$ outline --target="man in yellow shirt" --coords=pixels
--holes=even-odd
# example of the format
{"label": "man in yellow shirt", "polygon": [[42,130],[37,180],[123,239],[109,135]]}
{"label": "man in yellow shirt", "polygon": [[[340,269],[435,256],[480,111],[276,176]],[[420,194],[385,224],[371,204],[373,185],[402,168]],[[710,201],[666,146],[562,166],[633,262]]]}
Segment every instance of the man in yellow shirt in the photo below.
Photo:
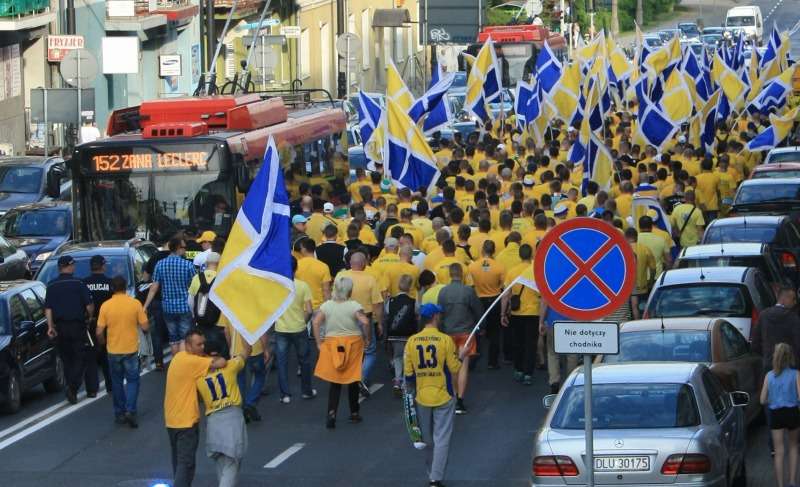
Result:
{"label": "man in yellow shirt", "polygon": [[492,232],[490,238],[494,241],[496,250],[499,252],[506,248],[505,240],[512,231],[513,217],[511,212],[507,210],[503,210],[499,215],[499,229]]}
{"label": "man in yellow shirt", "polygon": [[419,311],[421,323],[425,326],[422,331],[410,337],[405,346],[404,361],[405,384],[415,395],[417,406],[417,415],[422,432],[424,443],[428,445],[426,462],[431,487],[441,486],[446,467],[455,414],[455,392],[452,377],[460,372],[465,351],[458,351],[452,338],[439,330],[442,308],[435,304],[423,304]]}
{"label": "man in yellow shirt", "polygon": [[620,189],[621,193],[615,199],[616,203],[617,213],[624,221],[631,215],[631,211],[634,188],[630,181],[625,181],[620,184]]}
{"label": "man in yellow shirt", "polygon": [[444,256],[436,265],[435,269],[436,279],[438,283],[445,285],[449,284],[451,282],[450,273],[450,266],[453,264],[459,264],[462,269],[462,274],[465,280],[464,284],[469,286],[472,285],[472,279],[468,272],[467,266],[456,255],[456,248],[454,240],[446,240],[442,245],[442,249]]}
{"label": "man in yellow shirt", "polygon": [[228,362],[222,357],[204,357],[205,338],[199,330],[191,328],[186,335],[180,351],[176,353],[168,367],[164,403],[164,416],[172,453],[173,486],[191,486],[195,471],[195,460],[199,439],[199,430],[198,425],[200,418],[196,381],[211,371],[224,368]]}
{"label": "man in yellow shirt", "polygon": [[672,229],[679,241],[680,248],[685,248],[698,244],[702,237],[703,229],[706,223],[700,210],[695,204],[695,193],[692,191],[687,191],[684,195],[685,202],[678,205],[674,208],[670,216]]}
{"label": "man in yellow shirt", "polygon": [[656,276],[656,262],[652,253],[648,247],[642,243],[638,241],[638,233],[635,228],[631,227],[625,231],[625,236],[631,247],[634,253],[636,264],[636,281],[634,290],[631,296],[631,309],[633,319],[639,319],[639,303],[646,300]]}
{"label": "man in yellow shirt", "polygon": [[127,295],[127,283],[123,277],[115,276],[111,282],[112,297],[102,304],[98,316],[96,333],[99,344],[105,342],[109,361],[114,413],[117,424],[127,423],[132,428],[138,428],[137,413],[137,404],[140,372],[138,327],[145,333],[149,328],[149,322],[142,305],[138,300]]}
{"label": "man in yellow shirt", "polygon": [[295,275],[299,279],[304,281],[310,286],[312,293],[312,303],[314,310],[318,309],[321,304],[330,298],[331,277],[329,267],[324,263],[315,257],[316,244],[313,239],[307,238],[299,241],[301,256],[298,260],[298,267]]}
{"label": "man in yellow shirt", "polygon": [[543,213],[539,213],[534,218],[534,225],[533,229],[523,235],[522,243],[527,244],[532,248],[534,254],[539,243],[546,234],[548,224],[546,215]]}
{"label": "man in yellow shirt", "polygon": [[397,226],[401,227],[403,229],[403,233],[408,233],[412,235],[415,248],[421,248],[424,237],[423,232],[412,223],[412,212],[410,208],[406,208],[400,211],[400,222],[387,228],[386,236],[391,235],[392,229]]}
{"label": "man in yellow shirt", "polygon": [[478,222],[478,232],[474,232],[468,239],[468,244],[471,251],[472,255],[476,255],[482,248],[485,241],[491,240],[491,221],[487,218],[481,218]]}
{"label": "man in yellow shirt", "polygon": [[[503,295],[501,314],[503,327],[511,330],[514,373],[514,379],[526,385],[533,385],[532,376],[535,366],[539,328],[539,294],[529,286],[534,282],[532,259],[532,248],[524,243],[519,250],[521,262],[507,272],[504,285],[513,287]],[[518,277],[523,284],[512,284]]]}
{"label": "man in yellow shirt", "polygon": [[703,210],[704,221],[711,222],[717,217],[719,210],[719,196],[720,178],[719,174],[713,171],[713,163],[710,157],[706,157],[701,164],[702,172],[696,176],[697,184],[696,194],[698,207]]}
{"label": "man in yellow shirt", "polygon": [[653,222],[650,216],[644,215],[639,219],[639,225],[638,242],[646,246],[650,250],[654,257],[656,266],[655,271],[655,277],[658,277],[662,271],[671,267],[672,263],[670,248],[662,237],[653,232]]}
{"label": "man in yellow shirt", "polygon": [[396,263],[389,264],[383,267],[389,297],[394,297],[400,293],[399,284],[401,275],[408,275],[412,278],[412,283],[408,293],[411,298],[416,299],[417,295],[417,283],[420,271],[418,267],[412,263],[413,249],[410,245],[404,245],[400,247],[399,253],[400,261]]}
{"label": "man in yellow shirt", "polygon": [[517,232],[510,232],[507,238],[507,244],[505,248],[496,255],[496,260],[503,265],[507,272],[517,266],[521,261],[519,254],[520,245],[522,240],[520,234]]}
{"label": "man in yellow shirt", "polygon": [[[485,241],[481,250],[481,257],[469,265],[468,270],[474,284],[475,291],[482,304],[484,309],[488,309],[502,292],[505,278],[505,268],[494,259],[495,246],[492,240]],[[488,369],[499,369],[499,356],[501,345],[500,314],[500,306],[493,306],[485,320],[487,338],[489,342]],[[504,355],[510,358],[510,350],[504,350]]]}

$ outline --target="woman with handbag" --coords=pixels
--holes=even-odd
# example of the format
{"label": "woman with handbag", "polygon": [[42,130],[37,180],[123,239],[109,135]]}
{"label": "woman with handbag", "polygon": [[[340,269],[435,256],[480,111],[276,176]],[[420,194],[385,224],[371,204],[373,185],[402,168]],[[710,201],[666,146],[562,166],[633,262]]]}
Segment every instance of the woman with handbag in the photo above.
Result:
{"label": "woman with handbag", "polygon": [[330,429],[335,428],[336,418],[342,386],[347,384],[350,412],[350,422],[356,423],[361,422],[362,418],[359,413],[359,383],[361,379],[362,362],[365,346],[371,339],[369,321],[361,305],[351,299],[353,282],[349,277],[339,276],[334,282],[331,300],[324,302],[312,321],[314,337],[319,351],[319,356],[315,371],[316,376],[330,383],[326,423],[326,427]]}

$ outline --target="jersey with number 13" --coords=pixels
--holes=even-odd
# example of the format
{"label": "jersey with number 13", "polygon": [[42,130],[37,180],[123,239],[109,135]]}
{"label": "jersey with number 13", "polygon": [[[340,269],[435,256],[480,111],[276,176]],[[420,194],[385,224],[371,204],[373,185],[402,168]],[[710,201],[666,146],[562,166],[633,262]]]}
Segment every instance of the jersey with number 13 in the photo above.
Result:
{"label": "jersey with number 13", "polygon": [[205,405],[205,414],[207,415],[230,406],[240,406],[242,402],[241,395],[237,381],[237,376],[244,366],[244,362],[242,358],[238,356],[227,362],[226,367],[209,372],[206,376],[197,380],[196,385]]}
{"label": "jersey with number 13", "polygon": [[426,328],[409,338],[404,351],[404,373],[407,382],[415,383],[417,401],[420,405],[428,407],[438,407],[448,402],[454,395],[454,375],[460,370],[461,362],[458,358],[455,344],[451,337],[434,328]]}

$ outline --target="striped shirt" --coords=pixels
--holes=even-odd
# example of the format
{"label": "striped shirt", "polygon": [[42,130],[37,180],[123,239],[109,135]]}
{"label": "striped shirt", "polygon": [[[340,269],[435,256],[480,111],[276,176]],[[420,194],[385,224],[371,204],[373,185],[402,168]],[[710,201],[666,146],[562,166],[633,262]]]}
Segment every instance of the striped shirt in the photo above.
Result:
{"label": "striped shirt", "polygon": [[190,309],[188,303],[188,289],[191,282],[196,273],[193,262],[173,253],[156,264],[153,278],[154,282],[159,283],[162,295],[162,308],[165,313],[176,314],[190,313]]}

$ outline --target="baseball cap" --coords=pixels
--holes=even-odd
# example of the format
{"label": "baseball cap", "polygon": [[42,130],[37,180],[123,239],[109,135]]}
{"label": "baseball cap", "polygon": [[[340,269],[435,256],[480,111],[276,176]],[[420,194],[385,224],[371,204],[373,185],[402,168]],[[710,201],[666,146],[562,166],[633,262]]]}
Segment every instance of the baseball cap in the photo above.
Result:
{"label": "baseball cap", "polygon": [[333,204],[329,202],[325,202],[323,206],[323,212],[326,213],[333,213],[333,212],[335,208]]}
{"label": "baseball cap", "polygon": [[206,258],[206,263],[219,263],[221,257],[219,253],[215,252],[209,252]]}
{"label": "baseball cap", "polygon": [[568,209],[566,205],[557,205],[554,210],[554,215],[557,216],[563,216],[567,214],[568,210]]}
{"label": "baseball cap", "polygon": [[305,216],[298,214],[299,215],[294,215],[292,218],[292,224],[298,224],[305,223],[307,222],[307,218]]}
{"label": "baseball cap", "polygon": [[398,239],[393,237],[389,237],[385,239],[385,247],[390,248],[394,248],[398,247],[399,243]]}
{"label": "baseball cap", "polygon": [[419,312],[420,316],[425,318],[429,318],[433,316],[438,313],[440,313],[444,310],[438,305],[433,303],[426,303],[428,304],[423,304],[420,308]]}
{"label": "baseball cap", "polygon": [[209,242],[213,242],[216,238],[217,237],[215,233],[215,232],[208,230],[203,232],[197,240],[196,239],[197,243]]}
{"label": "baseball cap", "polygon": [[503,143],[497,145],[496,149],[499,150],[505,151],[506,149],[506,148],[505,144],[501,144]]}
{"label": "baseball cap", "polygon": [[103,265],[106,263],[106,259],[101,255],[95,255],[91,257],[90,262],[90,266],[93,267],[98,267]]}
{"label": "baseball cap", "polygon": [[58,267],[62,268],[70,265],[74,264],[75,261],[73,257],[69,255],[65,255],[58,258]]}
{"label": "baseball cap", "polygon": [[533,186],[535,182],[533,175],[528,174],[524,176],[523,181],[523,185],[528,186]]}
{"label": "baseball cap", "polygon": [[380,187],[381,191],[385,193],[390,191],[391,187],[391,181],[388,179],[383,179],[380,184]]}
{"label": "baseball cap", "polygon": [[679,143],[686,143],[686,137],[683,135],[679,135],[677,139]]}

